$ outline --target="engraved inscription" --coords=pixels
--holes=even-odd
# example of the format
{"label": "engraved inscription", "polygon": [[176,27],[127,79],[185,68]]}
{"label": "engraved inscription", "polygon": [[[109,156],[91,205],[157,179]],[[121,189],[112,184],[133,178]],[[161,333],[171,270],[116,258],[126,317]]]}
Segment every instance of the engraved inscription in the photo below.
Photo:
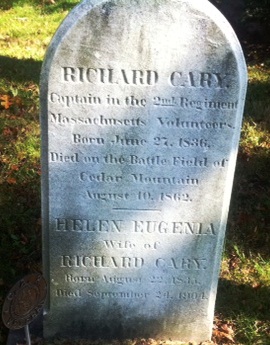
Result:
{"label": "engraved inscription", "polygon": [[122,231],[122,227],[123,221],[121,220],[98,220],[94,221],[91,219],[86,219],[56,218],[54,224],[54,231],[60,231],[64,232],[68,231],[77,232],[114,232],[119,233]]}
{"label": "engraved inscription", "polygon": [[163,166],[168,164],[168,160],[167,158],[163,158],[160,156],[141,157],[136,155],[130,155],[128,159],[129,164],[134,165],[151,165]]}
{"label": "engraved inscription", "polygon": [[60,297],[75,298],[81,298],[82,296],[81,290],[79,289],[73,290],[61,289],[57,289],[55,293],[56,297]]}
{"label": "engraved inscription", "polygon": [[208,122],[201,120],[203,121],[189,121],[183,120],[179,118],[158,117],[157,120],[159,125],[170,128],[174,127],[182,129],[186,129],[191,130],[189,129],[202,130],[209,129],[213,130],[213,129],[217,130],[228,129],[234,129],[234,127],[230,124],[226,122]]}
{"label": "engraved inscription", "polygon": [[66,155],[60,152],[59,153],[55,152],[50,152],[49,158],[50,160],[50,162],[57,162],[68,163],[66,162],[73,163],[78,163],[79,161],[79,157],[78,153],[76,153],[72,155]]}
{"label": "engraved inscription", "polygon": [[95,282],[97,280],[94,277],[90,276],[75,276],[72,274],[66,274],[65,277],[65,282],[72,283],[78,283],[82,284],[85,283],[89,283],[91,284]]}
{"label": "engraved inscription", "polygon": [[151,261],[141,257],[120,257],[98,256],[76,255],[60,255],[60,267],[65,268],[86,268],[86,267],[102,269],[120,269],[142,269],[143,266],[154,266],[158,268],[164,269],[183,270],[191,271],[206,270],[207,268],[206,264],[207,260],[204,258],[184,258],[180,257],[168,258],[158,258]]}
{"label": "engraved inscription", "polygon": [[221,75],[220,73],[205,72],[191,71],[187,72],[181,71],[176,71],[171,73],[170,78],[170,82],[172,86],[179,87],[183,87],[206,88],[217,88],[215,89],[228,88],[230,85],[226,85],[227,75],[225,74]]}
{"label": "engraved inscription", "polygon": [[99,174],[93,174],[86,172],[81,172],[79,176],[79,178],[81,181],[94,182],[99,182],[114,183],[118,183],[122,181],[123,177],[119,175],[108,175],[103,172],[102,172]]}
{"label": "engraved inscription", "polygon": [[186,270],[207,270],[206,261],[208,261],[204,258],[196,258],[192,259],[188,258],[181,258],[177,257],[175,258],[166,259],[162,258],[158,258],[155,263],[156,267],[161,268],[171,269]]}
{"label": "engraved inscription", "polygon": [[[142,70],[136,69],[130,70],[106,68],[80,67],[62,66],[61,71],[62,81],[72,83],[82,83],[116,85],[123,84],[141,86],[153,86],[159,82],[159,75],[157,71],[151,70]],[[200,89],[205,88],[221,89],[231,87],[228,83],[228,75],[217,72],[193,71],[172,71],[168,77],[170,85],[174,87],[189,88],[196,88]]]}
{"label": "engraved inscription", "polygon": [[174,276],[166,277],[168,276],[152,276],[149,278],[149,282],[155,284],[177,285],[184,285],[195,286],[199,286],[201,285],[197,278],[190,277]]}
{"label": "engraved inscription", "polygon": [[[206,291],[197,292],[193,291],[183,291],[179,292],[171,291],[158,291],[150,293],[151,292],[135,291],[103,291],[89,290],[85,291],[81,289],[77,289],[73,290],[69,289],[57,289],[55,292],[55,297],[66,298],[80,298],[85,297],[86,294],[88,298],[107,299],[145,299],[150,297],[154,297],[156,299],[170,299],[187,301],[204,300],[208,299]],[[118,280],[116,284],[120,285],[124,285],[125,278]]]}
{"label": "engraved inscription", "polygon": [[109,193],[93,192],[89,190],[87,190],[86,193],[87,193],[87,197],[92,200],[109,201],[113,201],[126,200],[126,201],[130,199],[130,194],[125,192],[126,193]]}
{"label": "engraved inscription", "polygon": [[143,146],[147,144],[147,140],[145,139],[132,138],[122,137],[118,135],[116,135],[114,139],[110,142],[114,145],[129,146]]}
{"label": "engraved inscription", "polygon": [[75,117],[68,116],[61,113],[56,114],[51,112],[50,115],[50,122],[59,125],[76,125],[74,124],[89,126],[111,127],[120,126],[129,126],[133,127],[146,126],[146,122],[140,118],[120,118],[122,119],[108,117],[101,115],[97,117],[85,117],[81,116]]}
{"label": "engraved inscription", "polygon": [[211,101],[206,98],[203,100],[198,100],[190,99],[186,97],[175,97],[173,96],[169,98],[165,98],[160,96],[155,96],[152,101],[154,106],[163,107],[178,107],[184,109],[193,109],[201,111],[206,110],[233,110],[237,109],[238,105],[238,101],[215,101],[211,100]]}
{"label": "engraved inscription", "polygon": [[[114,233],[144,233],[175,234],[203,236],[210,235],[216,235],[216,230],[213,223],[192,222],[176,221],[172,222],[168,221],[140,220],[103,220],[81,219],[76,219],[56,218],[54,222],[54,230],[58,232],[87,232]],[[106,240],[103,242],[107,248],[114,247],[130,249],[135,247],[135,243],[128,240],[124,241]]]}
{"label": "engraved inscription", "polygon": [[133,221],[134,232],[145,233],[155,233],[155,232],[159,233],[180,234],[206,235],[208,234],[215,235],[216,233],[213,223],[208,224],[192,222],[170,222],[160,221],[162,222],[154,221]]}
{"label": "engraved inscription", "polygon": [[72,142],[75,144],[79,144],[96,145],[104,145],[105,143],[105,139],[100,137],[87,137],[83,136],[80,134],[73,134],[72,137]]}
{"label": "engraved inscription", "polygon": [[131,174],[133,182],[147,184],[159,184],[178,185],[185,185],[198,186],[199,182],[199,180],[195,178],[190,178],[188,175],[186,178],[168,177],[158,177],[145,176],[142,174]]}
{"label": "engraved inscription", "polygon": [[[89,94],[85,96],[73,95],[61,95],[55,92],[52,92],[49,96],[49,102],[56,104],[60,104],[65,106],[69,108],[72,105],[100,105],[101,103],[101,99],[100,97]],[[50,113],[52,114],[52,118],[55,119],[56,114]],[[60,115],[62,114],[57,114]]]}
{"label": "engraved inscription", "polygon": [[127,240],[128,241],[120,241],[108,240],[104,240],[103,242],[106,248],[109,249],[134,249],[136,246],[136,244],[131,242]]}
{"label": "engraved inscription", "polygon": [[142,282],[142,278],[138,277],[125,277],[113,276],[103,275],[103,281],[108,284],[124,285],[127,284],[141,284]]}
{"label": "engraved inscription", "polygon": [[116,84],[139,85],[155,85],[158,81],[158,75],[157,71],[149,70],[127,70],[121,69],[119,70],[107,68],[94,68],[90,67],[86,68],[82,67],[62,67],[62,80],[65,82],[81,83],[102,84]]}
{"label": "engraved inscription", "polygon": [[145,299],[150,296],[150,293],[146,292],[132,292],[134,291],[126,292],[122,291],[116,292],[106,292],[92,291],[90,290],[87,292],[89,297],[104,299],[109,298],[116,298],[141,299]]}
{"label": "engraved inscription", "polygon": [[115,268],[136,269],[141,269],[146,261],[140,257],[117,257],[97,256],[93,256],[81,255],[83,256],[75,255],[64,255],[60,256],[60,263],[61,261],[60,267],[66,267],[71,268],[80,267],[103,268]]}

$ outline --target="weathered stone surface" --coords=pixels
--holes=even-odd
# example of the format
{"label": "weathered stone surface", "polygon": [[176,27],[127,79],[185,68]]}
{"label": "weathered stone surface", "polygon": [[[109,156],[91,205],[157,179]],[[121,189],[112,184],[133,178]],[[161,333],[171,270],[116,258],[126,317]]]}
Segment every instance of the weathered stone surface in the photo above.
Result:
{"label": "weathered stone surface", "polygon": [[246,68],[241,49],[231,28],[224,18],[208,1],[178,0],[122,0],[102,1],[83,1],[66,19],[56,34],[49,48],[42,70],[41,96],[43,192],[44,268],[50,289],[45,318],[45,336],[102,338],[159,337],[190,341],[202,341],[210,338],[220,261],[235,165],[246,86]]}

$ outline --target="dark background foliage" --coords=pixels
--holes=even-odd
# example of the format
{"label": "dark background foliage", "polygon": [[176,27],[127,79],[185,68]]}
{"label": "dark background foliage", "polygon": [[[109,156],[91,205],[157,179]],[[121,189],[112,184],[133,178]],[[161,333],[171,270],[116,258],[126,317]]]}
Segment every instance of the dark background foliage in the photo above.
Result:
{"label": "dark background foliage", "polygon": [[230,22],[236,31],[240,39],[244,39],[250,42],[270,43],[270,37],[267,33],[270,26],[269,20],[270,16],[270,0],[210,0],[225,16]]}

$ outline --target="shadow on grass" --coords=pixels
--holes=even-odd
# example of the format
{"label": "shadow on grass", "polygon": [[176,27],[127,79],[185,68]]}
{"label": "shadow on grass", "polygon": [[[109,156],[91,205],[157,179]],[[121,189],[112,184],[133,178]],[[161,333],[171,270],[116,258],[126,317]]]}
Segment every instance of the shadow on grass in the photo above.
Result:
{"label": "shadow on grass", "polygon": [[[39,223],[40,214],[39,177],[26,178],[26,182],[12,185],[5,183],[0,183],[0,231],[1,235],[0,256],[2,259],[0,262],[0,305],[2,306],[4,300],[9,290],[21,277],[32,272],[40,271],[41,265],[41,229]],[[8,330],[3,324],[0,319],[0,344],[6,344],[6,340],[8,335]]]}
{"label": "shadow on grass", "polygon": [[257,123],[264,122],[267,126],[268,131],[270,131],[270,81],[265,81],[250,83],[246,99],[245,106],[245,113],[247,117],[252,118],[253,121]]}
{"label": "shadow on grass", "polygon": [[6,79],[11,82],[18,82],[22,83],[29,82],[39,83],[39,79],[42,63],[41,61],[37,61],[32,59],[20,59],[12,58],[4,56],[0,56],[0,79]]}
{"label": "shadow on grass", "polygon": [[223,279],[219,280],[218,290],[215,308],[215,313],[218,319],[227,320],[235,326],[235,342],[248,345],[259,344],[270,345],[270,311],[269,307],[270,303],[270,288],[268,287],[259,285],[255,287],[245,284],[236,284],[231,281]]}
{"label": "shadow on grass", "polygon": [[270,321],[270,311],[269,307],[270,303],[270,288],[268,287],[259,286],[254,288],[252,286],[244,284],[236,284],[231,281],[223,279],[220,279],[219,281],[217,297],[216,302],[216,312],[221,313],[224,317],[229,318],[233,318],[237,315],[243,315],[247,317],[254,318],[263,321]]}
{"label": "shadow on grass", "polygon": [[40,183],[38,174],[31,177],[25,176],[25,181],[21,181],[11,185],[5,182],[1,183],[0,207],[1,221],[0,227],[1,237],[1,253],[5,259],[5,261],[0,262],[0,268],[1,276],[5,283],[8,283],[9,279],[14,278],[22,272],[26,272],[40,262],[41,254],[41,229],[39,224],[40,214]]}
{"label": "shadow on grass", "polygon": [[228,241],[227,246],[228,252],[232,252],[230,246],[236,245],[240,248],[244,250],[245,254],[261,255],[266,258],[270,258],[270,194],[270,180],[269,176],[270,166],[270,146],[269,142],[270,134],[270,82],[268,79],[264,80],[251,80],[248,89],[245,107],[245,122],[249,127],[243,126],[242,141],[238,155],[232,193],[228,223],[226,237]]}
{"label": "shadow on grass", "polygon": [[[270,257],[269,249],[270,245],[270,181],[269,177],[270,165],[270,150],[266,149],[258,154],[248,155],[240,150],[237,163],[229,215],[226,237],[228,246],[232,245],[236,245],[243,250],[248,256],[251,252],[255,255],[261,254],[265,259]],[[231,247],[227,250],[231,253]]]}
{"label": "shadow on grass", "polygon": [[16,0],[1,0],[0,9],[3,10],[8,10],[12,8],[18,1]]}

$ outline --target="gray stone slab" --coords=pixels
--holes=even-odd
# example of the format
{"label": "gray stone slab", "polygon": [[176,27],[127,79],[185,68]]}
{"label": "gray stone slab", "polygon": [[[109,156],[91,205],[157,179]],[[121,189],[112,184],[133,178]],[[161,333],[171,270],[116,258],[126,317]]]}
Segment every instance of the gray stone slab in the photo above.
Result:
{"label": "gray stone slab", "polygon": [[103,1],[84,1],[70,13],[57,32],[49,48],[43,66],[41,80],[42,171],[42,208],[43,214],[44,272],[49,284],[49,296],[46,307],[44,329],[46,337],[110,338],[159,337],[187,341],[201,341],[210,339],[220,263],[236,159],[246,88],[247,73],[242,51],[234,32],[223,16],[207,0],[129,0]]}

